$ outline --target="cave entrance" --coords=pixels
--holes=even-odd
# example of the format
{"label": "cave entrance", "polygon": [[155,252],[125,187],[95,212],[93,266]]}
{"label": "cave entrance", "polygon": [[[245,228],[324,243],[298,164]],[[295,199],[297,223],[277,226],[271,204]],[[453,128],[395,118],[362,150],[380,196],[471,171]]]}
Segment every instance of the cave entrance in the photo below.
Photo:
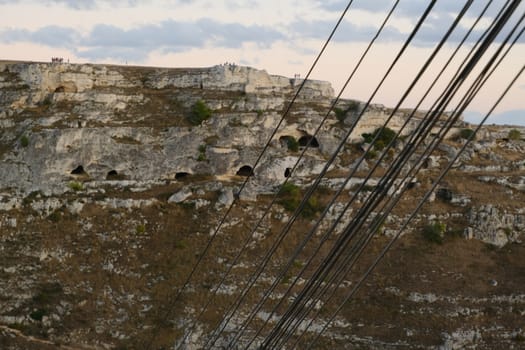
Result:
{"label": "cave entrance", "polygon": [[309,141],[310,143],[309,147],[313,148],[317,148],[319,147],[319,143],[317,139],[314,136],[310,135],[304,135],[298,140],[299,146],[304,147],[305,147],[308,145]]}
{"label": "cave entrance", "polygon": [[176,181],[177,180],[181,180],[187,178],[190,174],[187,172],[177,172],[175,176]]}
{"label": "cave entrance", "polygon": [[84,169],[82,165],[80,165],[71,171],[72,176],[73,175],[85,175],[87,174]]}
{"label": "cave entrance", "polygon": [[286,167],[285,172],[284,174],[285,178],[289,178],[290,177],[292,173],[292,169],[291,168],[287,168]]}
{"label": "cave entrance", "polygon": [[53,91],[56,93],[61,93],[65,92],[65,88],[64,86],[60,86],[58,87]]}
{"label": "cave entrance", "polygon": [[242,176],[246,176],[246,177],[255,175],[254,174],[253,169],[252,167],[248,165],[244,165],[237,171],[236,175]]}
{"label": "cave entrance", "polygon": [[115,180],[119,179],[119,175],[117,171],[116,170],[112,170],[108,172],[106,176],[106,180]]}

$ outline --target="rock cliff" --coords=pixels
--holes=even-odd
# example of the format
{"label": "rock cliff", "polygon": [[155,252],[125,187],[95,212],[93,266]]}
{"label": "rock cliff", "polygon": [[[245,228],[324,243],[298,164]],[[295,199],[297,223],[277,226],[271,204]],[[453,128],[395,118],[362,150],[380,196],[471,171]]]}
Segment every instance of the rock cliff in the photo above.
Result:
{"label": "rock cliff", "polygon": [[[206,335],[239,290],[241,282],[265,253],[271,240],[291,215],[287,201],[278,201],[257,231],[249,231],[286,177],[302,192],[314,180],[364,107],[364,102],[342,99],[334,112],[325,115],[335,95],[329,82],[308,81],[256,167],[252,168],[303,80],[272,75],[249,67],[222,65],[206,68],[166,68],[14,62],[0,62],[0,321],[0,345],[8,349],[48,349],[62,344],[65,348],[134,348],[148,340],[155,328],[158,347],[172,347],[220,279],[221,271],[232,261],[246,236],[250,239],[248,255],[234,266],[235,276],[227,279],[210,314],[197,321],[201,334]],[[344,349],[347,343],[366,348],[454,348],[472,346],[486,348],[520,346],[525,334],[521,320],[525,309],[523,233],[525,229],[525,128],[487,125],[467,149],[403,236],[402,241],[356,302],[347,307],[325,337],[323,345]],[[309,216],[302,218],[272,266],[275,271],[313,222],[314,217],[359,161],[359,170],[346,186],[342,199],[333,206],[320,228],[329,227],[348,196],[352,195],[374,163],[374,158],[363,158],[363,134],[374,132],[392,112],[388,107],[373,104],[363,114],[322,182]],[[462,121],[448,133],[448,139],[430,158],[381,229],[374,249],[393,235],[440,171],[464,144],[460,131],[471,127]],[[161,326],[157,318],[186,276],[228,207],[233,203],[246,176],[250,178],[216,243],[191,285],[183,305],[175,304],[177,311]],[[387,156],[360,195],[362,200],[392,163]],[[430,243],[421,232],[435,223],[444,224],[438,244]],[[387,127],[400,131],[412,110],[397,111]],[[394,150],[400,150],[405,139],[418,125],[419,110],[414,121],[405,126]],[[202,340],[194,335],[186,348],[200,348]],[[291,170],[308,142],[310,146],[292,174]],[[265,275],[260,287],[270,283],[270,275]],[[327,120],[313,138],[322,118]]]}

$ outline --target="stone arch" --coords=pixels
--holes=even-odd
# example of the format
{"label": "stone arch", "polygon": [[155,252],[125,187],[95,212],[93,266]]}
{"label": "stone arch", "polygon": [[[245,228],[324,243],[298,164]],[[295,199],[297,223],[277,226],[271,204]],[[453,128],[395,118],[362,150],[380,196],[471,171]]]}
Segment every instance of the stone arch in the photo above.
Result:
{"label": "stone arch", "polygon": [[313,136],[308,134],[303,136],[298,140],[299,146],[304,147],[310,142],[309,148],[317,148],[319,147],[319,143],[317,139]]}
{"label": "stone arch", "polygon": [[289,178],[290,177],[292,173],[292,169],[288,167],[288,168],[285,169],[285,173],[284,174],[285,178]]}
{"label": "stone arch", "polygon": [[237,171],[236,175],[243,176],[253,176],[254,174],[253,169],[252,167],[248,165],[244,165]]}
{"label": "stone arch", "polygon": [[78,165],[76,168],[71,171],[71,174],[74,175],[85,175],[87,174],[84,169],[82,165]]}

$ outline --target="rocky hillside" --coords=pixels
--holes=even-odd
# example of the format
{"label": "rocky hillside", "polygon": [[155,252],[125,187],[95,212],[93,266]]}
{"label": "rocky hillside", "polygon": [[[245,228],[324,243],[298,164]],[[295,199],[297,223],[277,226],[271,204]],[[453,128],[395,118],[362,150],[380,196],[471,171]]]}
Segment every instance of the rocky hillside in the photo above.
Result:
{"label": "rocky hillside", "polygon": [[[254,165],[302,80],[270,75],[249,67],[224,65],[207,68],[167,69],[142,67],[4,62],[0,63],[0,349],[83,349],[142,348],[152,340],[154,348],[170,348],[188,332],[189,324],[196,321],[196,330],[187,340],[186,349],[200,348],[242,288],[292,213],[289,198],[280,199],[254,233],[250,230],[287,176],[297,191],[304,192],[319,173],[365,105],[359,101],[343,100],[315,134],[334,97],[330,83],[309,80],[255,169]],[[321,341],[318,348],[441,348],[525,349],[525,247],[522,242],[525,225],[525,128],[488,125],[484,127],[352,303],[348,304]],[[360,167],[320,227],[326,229],[375,163],[374,156],[363,159],[363,135],[379,128],[392,110],[375,104],[366,110],[324,179],[308,214],[301,216],[243,306],[247,312],[309,228],[344,179],[361,159]],[[462,136],[470,126],[462,122],[449,132],[447,140],[434,152],[373,241],[355,274],[362,270],[399,227],[440,172],[465,142]],[[173,300],[217,225],[233,202],[233,209],[181,299]],[[197,317],[225,270],[233,269],[209,310]],[[374,173],[361,196],[372,190],[392,161],[388,157]],[[388,127],[399,131],[412,111],[397,111]],[[316,235],[294,267],[296,271],[319,242]],[[404,137],[410,136],[423,112],[401,130]],[[238,263],[230,265],[245,240],[250,243]],[[272,300],[278,300],[290,281],[283,279]],[[292,175],[291,170],[308,142],[304,157]],[[439,227],[437,235],[429,235],[429,228]],[[216,344],[227,344],[228,332]],[[396,143],[396,150],[403,148],[403,137]],[[326,319],[335,306],[326,305]],[[246,187],[238,193],[245,178],[250,177]],[[342,299],[345,287],[334,296]]]}

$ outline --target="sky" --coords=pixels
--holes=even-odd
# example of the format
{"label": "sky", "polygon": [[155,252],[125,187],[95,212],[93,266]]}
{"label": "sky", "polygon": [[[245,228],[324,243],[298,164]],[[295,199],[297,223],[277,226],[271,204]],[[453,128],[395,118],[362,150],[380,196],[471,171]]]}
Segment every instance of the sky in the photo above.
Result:
{"label": "sky", "polygon": [[[170,0],[0,0],[0,59],[9,60],[47,61],[57,56],[74,63],[102,63],[173,67],[204,67],[229,62],[265,70],[269,73],[291,77],[297,74],[305,76],[348,2],[344,0]],[[394,4],[395,0],[354,0],[336,33],[312,73],[312,78],[331,82],[337,94]],[[402,45],[429,4],[428,0],[399,0],[396,8],[365,59],[342,94],[343,97],[368,101]],[[408,48],[370,102],[393,107],[402,99],[402,95],[467,2],[459,0],[439,0]],[[439,89],[432,90],[426,99],[422,99],[426,90],[487,4],[489,0],[474,0],[445,44],[401,106],[409,108],[431,108]],[[506,86],[525,63],[525,38],[521,37],[465,113],[467,120],[477,121],[488,111]],[[517,81],[488,122],[525,125],[525,74]],[[494,0],[443,74],[444,78],[451,77],[461,62],[506,1]],[[509,23],[514,25],[525,12],[525,4],[521,4]],[[488,52],[493,53],[511,29],[509,25]],[[437,88],[444,86],[443,78],[436,84]]]}

